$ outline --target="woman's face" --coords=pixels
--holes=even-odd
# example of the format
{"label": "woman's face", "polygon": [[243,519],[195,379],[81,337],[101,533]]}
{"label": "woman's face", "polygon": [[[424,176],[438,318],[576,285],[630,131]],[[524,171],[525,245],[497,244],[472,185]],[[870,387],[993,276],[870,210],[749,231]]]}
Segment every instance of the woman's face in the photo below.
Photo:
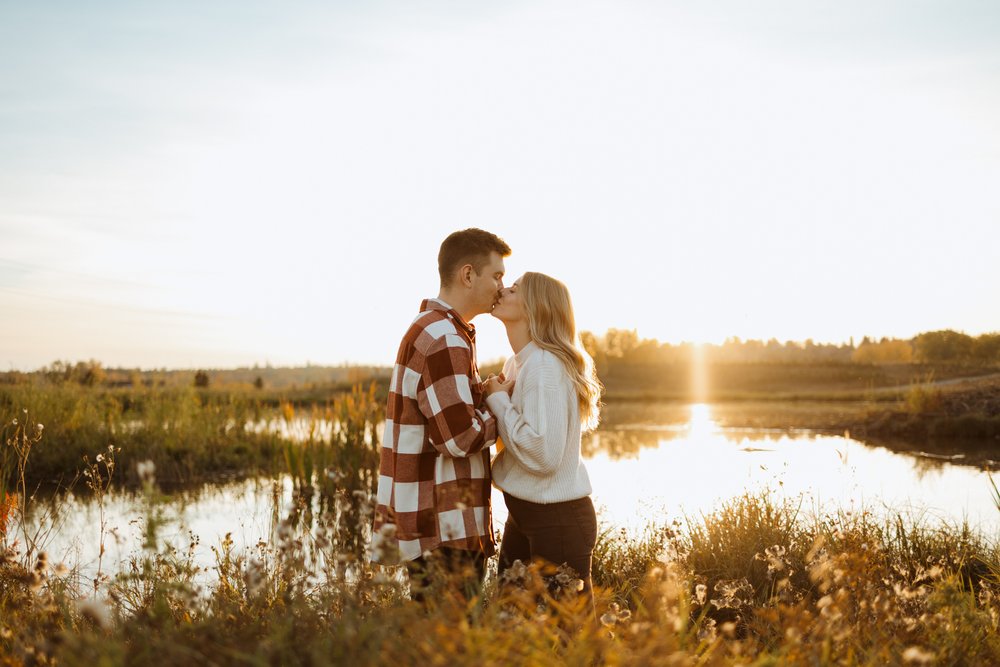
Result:
{"label": "woman's face", "polygon": [[498,319],[506,323],[526,319],[527,315],[523,300],[518,292],[521,279],[520,277],[510,286],[500,290],[500,298],[497,304],[492,311],[492,315]]}

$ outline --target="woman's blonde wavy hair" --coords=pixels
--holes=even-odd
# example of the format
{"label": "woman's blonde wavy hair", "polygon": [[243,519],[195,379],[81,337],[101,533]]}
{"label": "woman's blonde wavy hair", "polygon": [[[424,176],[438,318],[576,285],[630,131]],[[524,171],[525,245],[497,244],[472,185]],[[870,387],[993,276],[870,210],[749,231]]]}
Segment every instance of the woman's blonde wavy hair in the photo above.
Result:
{"label": "woman's blonde wavy hair", "polygon": [[584,348],[577,333],[574,312],[568,288],[560,281],[541,273],[529,272],[523,275],[519,282],[519,291],[526,310],[530,336],[537,346],[554,354],[565,366],[577,393],[581,425],[585,431],[595,429],[599,422],[600,410],[600,398],[603,388],[596,374],[593,360]]}

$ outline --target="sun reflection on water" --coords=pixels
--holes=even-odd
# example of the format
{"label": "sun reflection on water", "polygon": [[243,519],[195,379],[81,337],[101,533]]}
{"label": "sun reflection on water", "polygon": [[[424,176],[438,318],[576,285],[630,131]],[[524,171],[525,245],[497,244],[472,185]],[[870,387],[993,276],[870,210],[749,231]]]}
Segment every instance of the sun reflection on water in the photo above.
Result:
{"label": "sun reflection on water", "polygon": [[712,418],[711,409],[709,405],[705,403],[695,403],[690,406],[690,415],[687,430],[692,438],[710,434],[717,430],[717,426]]}

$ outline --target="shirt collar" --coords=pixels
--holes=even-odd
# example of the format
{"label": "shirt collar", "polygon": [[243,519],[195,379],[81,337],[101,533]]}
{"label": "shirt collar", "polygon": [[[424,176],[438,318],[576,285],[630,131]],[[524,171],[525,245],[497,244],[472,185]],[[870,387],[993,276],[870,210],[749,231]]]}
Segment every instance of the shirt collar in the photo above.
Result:
{"label": "shirt collar", "polygon": [[445,312],[447,316],[455,322],[469,336],[470,340],[474,340],[476,330],[474,325],[465,321],[459,313],[447,303],[438,298],[428,298],[423,301],[421,305],[421,312],[431,310]]}

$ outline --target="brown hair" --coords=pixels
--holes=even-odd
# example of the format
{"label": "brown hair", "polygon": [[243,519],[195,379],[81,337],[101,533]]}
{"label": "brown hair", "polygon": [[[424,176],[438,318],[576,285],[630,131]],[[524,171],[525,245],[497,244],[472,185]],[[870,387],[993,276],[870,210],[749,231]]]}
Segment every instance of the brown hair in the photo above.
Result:
{"label": "brown hair", "polygon": [[600,410],[600,399],[603,387],[596,374],[593,360],[585,350],[577,333],[574,312],[568,288],[560,281],[542,273],[526,272],[518,283],[527,315],[530,337],[539,347],[552,353],[562,362],[577,393],[580,420],[584,431],[593,430],[599,424]]}
{"label": "brown hair", "polygon": [[468,263],[472,265],[477,274],[481,272],[484,266],[489,260],[490,252],[497,252],[502,258],[511,255],[511,249],[501,238],[489,232],[476,228],[471,228],[451,233],[441,244],[438,257],[438,264],[441,286],[448,286],[456,270],[461,266]]}

